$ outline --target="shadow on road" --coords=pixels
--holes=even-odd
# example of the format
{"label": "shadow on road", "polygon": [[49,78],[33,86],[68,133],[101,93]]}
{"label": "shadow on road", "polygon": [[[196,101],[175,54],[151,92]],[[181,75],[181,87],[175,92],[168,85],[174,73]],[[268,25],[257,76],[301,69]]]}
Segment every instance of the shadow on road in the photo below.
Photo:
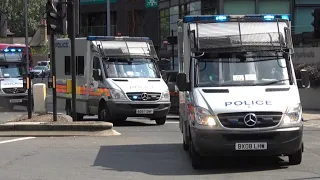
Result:
{"label": "shadow on road", "polygon": [[93,166],[97,166],[102,167],[103,170],[112,170],[121,172],[124,171],[139,172],[154,175],[189,175],[212,174],[216,174],[237,173],[241,172],[264,171],[286,168],[286,164],[281,159],[277,158],[272,159],[268,158],[241,158],[225,159],[221,160],[211,159],[204,163],[208,165],[207,169],[199,171],[193,170],[191,166],[190,159],[185,151],[182,150],[182,144],[146,144],[144,145],[130,145],[108,146],[102,146],[99,151],[94,163]]}

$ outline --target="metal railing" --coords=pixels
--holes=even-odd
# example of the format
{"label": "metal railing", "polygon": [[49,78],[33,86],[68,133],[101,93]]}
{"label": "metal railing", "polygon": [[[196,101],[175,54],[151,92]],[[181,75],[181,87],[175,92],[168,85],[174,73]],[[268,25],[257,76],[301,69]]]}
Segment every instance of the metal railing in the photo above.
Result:
{"label": "metal railing", "polygon": [[[107,34],[107,27],[106,25],[104,26],[84,26],[80,27],[80,36],[88,36],[92,35],[97,36],[106,36]],[[117,32],[117,26],[115,25],[111,25],[110,32],[111,34],[109,35],[114,36],[118,34],[116,34]]]}

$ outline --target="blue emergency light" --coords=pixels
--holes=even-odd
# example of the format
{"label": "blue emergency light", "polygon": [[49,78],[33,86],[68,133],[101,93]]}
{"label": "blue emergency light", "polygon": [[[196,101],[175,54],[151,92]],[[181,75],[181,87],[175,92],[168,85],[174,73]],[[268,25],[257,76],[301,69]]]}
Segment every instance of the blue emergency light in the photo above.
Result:
{"label": "blue emergency light", "polygon": [[221,22],[226,22],[234,18],[261,18],[265,21],[272,21],[276,19],[290,20],[290,15],[288,14],[271,14],[265,15],[255,14],[253,15],[213,15],[189,15],[184,17],[184,22],[187,23],[191,23],[200,21],[204,21]]}
{"label": "blue emergency light", "polygon": [[6,48],[8,49],[4,49],[3,52],[7,53],[11,53],[9,52],[13,53],[18,52],[22,52],[22,49],[16,48]]}
{"label": "blue emergency light", "polygon": [[132,98],[136,100],[137,98],[138,100],[138,96],[132,96]]}
{"label": "blue emergency light", "polygon": [[150,38],[146,37],[130,37],[126,36],[128,37],[124,36],[120,37],[112,36],[89,36],[88,35],[87,40],[92,41],[97,41],[101,40],[99,41],[108,40],[131,40],[129,39],[134,40],[150,40]]}

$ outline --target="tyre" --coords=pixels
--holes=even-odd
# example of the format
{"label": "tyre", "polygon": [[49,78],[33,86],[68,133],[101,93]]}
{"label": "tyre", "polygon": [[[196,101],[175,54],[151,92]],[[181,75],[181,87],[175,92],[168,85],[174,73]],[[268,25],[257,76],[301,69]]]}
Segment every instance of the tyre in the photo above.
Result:
{"label": "tyre", "polygon": [[289,155],[289,164],[292,165],[297,165],[301,164],[302,160],[302,149],[298,150],[298,151],[291,155]]}
{"label": "tyre", "polygon": [[166,117],[162,117],[164,118],[160,118],[155,120],[157,125],[164,125],[166,121]]}
{"label": "tyre", "polygon": [[182,129],[183,133],[182,131],[183,137],[183,149],[186,151],[190,150],[189,149],[189,144],[187,143],[188,141],[186,137],[186,133],[187,134],[185,127],[184,129],[184,125],[182,125]]}
{"label": "tyre", "polygon": [[70,100],[66,100],[65,108],[66,114],[67,115],[72,116],[71,104]]}
{"label": "tyre", "polygon": [[202,169],[204,168],[204,164],[203,159],[196,151],[191,137],[189,143],[190,141],[189,154],[190,156],[193,169],[198,170],[198,169]]}
{"label": "tyre", "polygon": [[108,119],[107,113],[108,115],[107,110],[107,108],[105,103],[100,103],[99,107],[98,116],[98,120],[101,121],[107,121]]}

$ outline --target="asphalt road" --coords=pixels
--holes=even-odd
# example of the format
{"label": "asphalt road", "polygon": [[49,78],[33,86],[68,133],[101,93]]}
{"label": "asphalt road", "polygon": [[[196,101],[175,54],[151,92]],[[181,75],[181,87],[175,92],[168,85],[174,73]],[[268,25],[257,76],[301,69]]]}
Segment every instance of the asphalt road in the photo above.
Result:
{"label": "asphalt road", "polygon": [[197,171],[192,169],[188,155],[183,151],[181,141],[181,135],[176,120],[171,120],[166,124],[162,126],[156,126],[154,122],[146,120],[130,121],[123,125],[113,128],[122,134],[120,136],[98,137],[56,137],[20,139],[16,138],[0,138],[0,175],[1,179],[10,180],[98,180],[106,179],[111,180],[146,180],[161,179],[192,180],[196,179],[213,180],[233,180],[250,179],[257,180],[270,179],[275,180],[279,179],[283,180],[320,179],[320,168],[319,164],[320,160],[320,132],[318,128],[306,127],[304,138],[305,144],[305,152],[303,156],[303,164],[289,167],[279,159],[268,159],[260,158],[255,160],[251,159],[236,159],[210,160],[214,165],[208,164],[208,169]]}

